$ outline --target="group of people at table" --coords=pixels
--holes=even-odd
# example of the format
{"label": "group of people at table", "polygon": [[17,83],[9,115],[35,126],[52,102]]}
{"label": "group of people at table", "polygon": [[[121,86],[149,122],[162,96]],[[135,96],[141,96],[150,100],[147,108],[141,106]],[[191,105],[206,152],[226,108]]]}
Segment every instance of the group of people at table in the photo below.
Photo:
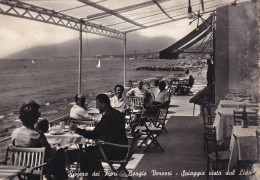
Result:
{"label": "group of people at table", "polygon": [[[96,107],[102,115],[102,118],[98,121],[93,130],[89,131],[79,128],[75,125],[73,125],[69,128],[74,130],[76,134],[80,135],[87,139],[101,139],[107,142],[125,145],[128,144],[125,127],[125,113],[130,109],[130,104],[127,96],[140,96],[145,99],[144,104],[145,109],[143,113],[150,110],[150,111],[154,112],[160,108],[165,107],[170,100],[170,95],[166,89],[166,84],[163,80],[159,82],[159,86],[154,92],[155,99],[151,102],[148,97],[152,97],[150,91],[143,87],[143,81],[137,81],[137,87],[131,89],[125,94],[123,85],[116,85],[114,89],[115,95],[110,98],[105,94],[100,94],[96,96]],[[12,145],[26,147],[45,147],[46,151],[46,161],[51,163],[53,168],[52,168],[55,179],[63,180],[68,178],[66,170],[65,152],[63,148],[59,148],[50,145],[44,133],[48,132],[49,124],[47,120],[41,118],[40,105],[32,100],[23,104],[20,109],[20,114],[19,118],[22,123],[22,127],[15,129],[12,135]],[[80,163],[80,172],[88,172],[90,180],[93,172],[103,172],[103,168],[101,162],[99,161],[102,157],[98,146],[87,146],[82,154],[81,152]],[[92,116],[90,115],[85,107],[85,97],[82,93],[75,96],[75,103],[70,111],[70,118],[78,120],[92,120]],[[125,158],[127,154],[127,149],[118,147],[105,146],[104,150],[109,159],[118,160]]]}

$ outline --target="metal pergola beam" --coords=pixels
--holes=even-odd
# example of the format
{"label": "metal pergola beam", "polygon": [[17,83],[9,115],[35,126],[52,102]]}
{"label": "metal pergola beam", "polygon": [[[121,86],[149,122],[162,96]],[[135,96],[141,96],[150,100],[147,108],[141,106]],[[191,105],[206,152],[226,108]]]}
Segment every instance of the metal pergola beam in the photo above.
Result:
{"label": "metal pergola beam", "polygon": [[158,1],[154,0],[152,0],[158,7],[169,19],[173,20],[173,19],[161,6]]}
{"label": "metal pergola beam", "polygon": [[145,26],[130,19],[116,12],[115,12],[112,10],[100,5],[96,4],[89,0],[77,0],[83,3],[93,7],[97,9],[101,10],[107,13],[115,16],[127,22],[136,25],[134,26],[138,26],[142,28],[146,28]]}
{"label": "metal pergola beam", "polygon": [[0,7],[0,14],[12,16],[26,19],[31,20],[52,24],[68,28],[75,30],[80,31],[80,25],[82,22],[82,31],[85,32],[89,33],[96,34],[113,38],[123,40],[125,39],[125,33],[122,32],[117,30],[93,23],[84,21],[83,19],[79,19],[68,15],[56,12],[53,10],[51,10],[37,6],[23,2],[19,1],[4,0],[0,0],[0,4],[6,5],[6,9],[5,7]]}
{"label": "metal pergola beam", "polygon": [[[141,3],[128,6],[120,8],[113,10],[113,12],[118,13],[126,12],[146,7],[153,5],[155,4],[151,1],[149,1]],[[99,13],[88,16],[89,21],[90,20],[93,20],[102,18],[110,16],[112,14],[108,14],[105,12],[101,12],[103,13]],[[158,4],[160,2],[165,2],[170,0],[157,0]]]}

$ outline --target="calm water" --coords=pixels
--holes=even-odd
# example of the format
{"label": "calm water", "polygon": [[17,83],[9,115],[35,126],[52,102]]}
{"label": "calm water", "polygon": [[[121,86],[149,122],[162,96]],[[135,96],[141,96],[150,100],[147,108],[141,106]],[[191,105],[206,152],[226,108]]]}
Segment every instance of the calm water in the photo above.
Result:
{"label": "calm water", "polygon": [[[32,59],[22,60],[0,60],[0,121],[3,126],[1,127],[9,127],[14,125],[8,122],[18,119],[19,108],[24,101],[33,100],[37,101],[41,106],[42,116],[50,120],[69,113],[70,105],[77,91],[78,77],[78,59],[68,58],[55,58],[40,60],[34,59],[35,63],[32,63]],[[111,90],[117,84],[123,84],[123,59],[101,59],[101,68],[96,68],[99,59],[83,59],[82,66],[82,92],[87,96],[88,100],[95,99],[88,96],[92,91],[94,95]],[[135,69],[139,67],[156,65],[157,66],[163,66],[166,64],[173,64],[176,62],[164,60],[136,59],[127,61],[127,80],[141,80],[145,78],[154,78],[156,75],[160,74],[166,77],[173,73],[169,71],[160,71],[156,72],[152,71],[136,71]]]}

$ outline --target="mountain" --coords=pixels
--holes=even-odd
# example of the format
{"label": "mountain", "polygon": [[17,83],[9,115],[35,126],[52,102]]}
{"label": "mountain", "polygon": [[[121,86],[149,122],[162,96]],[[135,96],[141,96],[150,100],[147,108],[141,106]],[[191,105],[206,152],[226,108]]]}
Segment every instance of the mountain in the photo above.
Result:
{"label": "mountain", "polygon": [[[12,54],[5,58],[10,58],[14,59],[19,58],[19,59],[28,58],[38,58],[55,57],[64,56],[62,57],[78,56],[79,50],[79,43],[78,39],[74,39],[62,43],[50,45],[40,46],[35,46]],[[158,52],[162,50],[170,45],[176,41],[172,38],[166,37],[167,36],[159,37],[147,37],[136,33],[132,33],[127,35],[127,54],[141,53],[148,52]],[[123,55],[124,49],[124,44],[122,40],[113,39],[113,38],[102,37],[97,39],[83,39],[83,57],[92,57],[96,55]]]}

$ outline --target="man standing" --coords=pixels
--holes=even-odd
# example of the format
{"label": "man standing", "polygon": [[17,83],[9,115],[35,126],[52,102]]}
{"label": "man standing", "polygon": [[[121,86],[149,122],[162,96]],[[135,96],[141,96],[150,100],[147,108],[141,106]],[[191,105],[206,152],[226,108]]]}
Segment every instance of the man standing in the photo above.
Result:
{"label": "man standing", "polygon": [[91,117],[87,112],[85,108],[85,96],[82,94],[77,94],[75,97],[75,103],[77,104],[73,105],[73,106],[70,111],[70,118],[76,119],[79,120],[91,120]]}
{"label": "man standing", "polygon": [[[129,144],[128,143],[125,130],[125,120],[123,114],[117,110],[111,107],[109,97],[104,94],[99,94],[96,98],[96,106],[103,115],[99,123],[98,123],[93,131],[88,131],[81,129],[77,128],[75,133],[82,135],[86,138],[93,139],[101,139],[107,142],[125,145]],[[103,168],[101,164],[98,160],[102,158],[102,156],[98,146],[91,146],[86,148],[86,152],[82,154],[82,157],[80,158],[81,172],[88,172],[89,176],[94,172],[103,171]],[[109,159],[119,160],[125,158],[127,154],[127,148],[113,147],[108,145],[103,147],[105,153]]]}
{"label": "man standing", "polygon": [[211,61],[210,59],[207,59],[208,70],[207,71],[207,83],[208,85],[212,85],[213,84],[214,74],[214,66]]}

